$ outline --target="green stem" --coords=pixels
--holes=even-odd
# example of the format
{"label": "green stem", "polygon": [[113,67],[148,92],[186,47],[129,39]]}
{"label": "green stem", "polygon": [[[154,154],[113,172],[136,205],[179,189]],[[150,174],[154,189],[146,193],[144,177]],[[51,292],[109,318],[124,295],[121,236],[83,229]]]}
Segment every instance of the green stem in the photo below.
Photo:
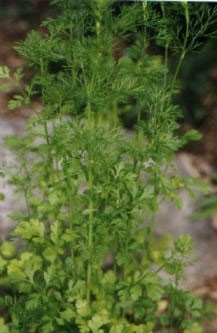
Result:
{"label": "green stem", "polygon": [[[89,187],[89,202],[88,206],[89,214],[88,220],[87,243],[88,252],[89,256],[87,265],[86,280],[86,297],[88,304],[90,304],[91,290],[92,267],[92,261],[93,239],[93,229],[94,215],[93,217],[94,204],[92,196],[93,182],[93,173],[92,164],[90,153],[89,155],[88,177]],[[87,98],[86,113],[88,126],[90,130],[96,123],[97,123],[98,119],[94,118],[94,116],[91,109],[90,97],[94,84],[96,72],[96,66],[95,66],[90,83],[90,84],[86,86]],[[100,28],[100,11],[95,15],[99,14],[99,15],[96,20],[96,30],[97,40],[99,40]],[[92,147],[89,147],[89,153],[91,148]]]}
{"label": "green stem", "polygon": [[[140,147],[142,143],[143,135],[143,133],[141,129],[140,124],[142,116],[142,106],[140,105],[138,105],[138,109],[136,125],[136,145]],[[146,13],[147,1],[143,1],[142,3],[143,11],[143,18],[144,22],[143,33],[144,34],[143,45],[141,51],[141,59],[143,59],[145,55],[146,47],[147,32],[146,27],[146,22],[147,18],[146,17]],[[134,171],[136,171],[139,162],[142,162],[134,158],[134,163],[133,161],[134,167]],[[142,69],[145,69],[144,68],[144,63],[141,64],[143,64]],[[138,169],[138,176],[140,172]],[[143,70],[143,76],[145,74]]]}
{"label": "green stem", "polygon": [[189,13],[188,6],[186,3],[185,8],[185,15],[186,27],[185,36],[182,48],[182,51],[176,68],[175,73],[173,77],[170,89],[170,97],[168,103],[169,103],[171,99],[174,92],[174,88],[175,84],[176,81],[182,64],[187,51],[187,45],[189,34]]}
{"label": "green stem", "polygon": [[147,36],[146,21],[147,17],[146,19],[146,13],[147,1],[143,1],[142,3],[143,11],[144,26],[144,31],[143,29],[144,33],[144,38],[146,42]]}
{"label": "green stem", "polygon": [[118,252],[118,237],[117,235],[114,239],[114,263],[113,270],[116,278],[118,277],[117,273],[118,273],[117,267],[118,268],[117,262],[116,255]]}
{"label": "green stem", "polygon": [[71,187],[71,185],[72,187],[71,182],[70,176],[67,170],[66,174],[66,178],[67,184],[66,190],[68,199],[68,209],[70,221],[70,228],[72,228],[73,209],[73,203],[72,201],[73,195]]}
{"label": "green stem", "polygon": [[24,163],[23,162],[23,167],[25,175],[29,178],[28,181],[26,181],[23,188],[23,192],[26,205],[28,217],[30,216],[30,212],[31,212],[30,208],[29,199],[30,198],[32,194],[31,187],[31,178],[29,177],[30,173],[27,166],[26,161],[26,155],[24,154],[25,155],[21,155],[23,159]]}
{"label": "green stem", "polygon": [[44,120],[44,128],[46,141],[47,145],[50,145],[49,135],[48,128],[46,120]]}
{"label": "green stem", "polygon": [[101,14],[102,16],[101,12],[102,8],[101,8],[100,4],[98,4],[98,8],[97,8],[95,13],[96,17],[95,27],[96,31],[96,34],[98,42],[100,41],[98,40],[100,35],[101,25]]}
{"label": "green stem", "polygon": [[[170,328],[169,333],[172,333],[174,331],[173,324],[173,320],[175,319],[174,317],[175,309],[177,301],[176,293],[172,294],[170,305]],[[175,290],[178,290],[179,279],[177,275],[175,277]]]}
{"label": "green stem", "polygon": [[[133,287],[141,283],[143,280],[149,273],[147,273],[147,269],[140,277],[139,279],[132,284],[131,283],[131,287]],[[167,263],[166,262],[159,267],[152,273],[157,274],[165,267]],[[167,258],[167,261],[171,260],[173,257],[174,256],[169,256],[171,257]],[[119,290],[121,290],[125,288],[126,287],[123,287],[119,288]]]}
{"label": "green stem", "polygon": [[[129,219],[127,222],[127,227],[128,233],[125,237],[127,238],[124,241],[124,249],[123,249],[125,261],[123,264],[122,277],[122,281],[126,283],[127,281],[127,273],[129,262],[129,242],[131,229],[129,223]],[[123,319],[125,316],[125,309],[123,306],[122,311],[121,315]]]}
{"label": "green stem", "polygon": [[[167,82],[168,70],[167,72],[168,66],[168,55],[169,45],[169,41],[166,41],[165,47],[164,50],[164,64],[165,68],[163,84],[163,91],[166,92]],[[165,11],[165,3],[163,2],[162,1],[161,5],[163,16],[164,20],[166,16]]]}
{"label": "green stem", "polygon": [[[142,140],[142,132],[140,127],[142,107],[139,104],[139,109],[137,115],[137,120],[136,125],[137,123],[136,137],[136,141],[137,145],[140,145]],[[147,36],[146,25],[146,13],[147,1],[144,1],[143,3],[142,1],[143,11],[144,26],[143,31],[144,35],[142,51],[141,56],[142,54],[142,58],[144,57],[145,49],[145,44]],[[135,161],[135,165],[137,165],[138,161]],[[143,67],[144,69],[144,64]]]}
{"label": "green stem", "polygon": [[[87,178],[89,185],[89,202],[88,206],[89,214],[88,221],[87,242],[87,247],[89,256],[87,266],[86,287],[86,298],[88,303],[90,303],[91,278],[92,274],[92,258],[93,236],[93,213],[94,205],[92,196],[93,182],[93,174],[92,161],[91,150],[91,146],[89,146],[88,149],[89,160],[88,171],[88,180]],[[88,100],[86,108],[86,112],[88,124],[87,124],[90,130],[91,129],[93,125],[93,115],[91,111],[91,106]]]}
{"label": "green stem", "polygon": [[165,70],[164,74],[163,89],[165,93],[166,91],[167,83],[167,79],[168,73],[167,75],[168,63],[168,55],[169,43],[166,43],[165,48],[164,58],[164,62]]}
{"label": "green stem", "polygon": [[[86,114],[88,126],[90,128],[92,127],[93,117],[92,118],[91,106],[89,102],[89,101],[87,101],[86,109]],[[87,100],[90,98],[88,97],[87,97]]]}
{"label": "green stem", "polygon": [[185,56],[185,50],[182,50],[182,52],[177,65],[175,73],[172,80],[170,91],[170,101],[172,97],[172,96],[174,92],[174,89],[175,83],[177,79],[182,63]]}
{"label": "green stem", "polygon": [[[124,263],[123,270],[123,278],[124,282],[127,276],[127,269],[128,263],[127,261],[129,253],[128,255],[129,241],[128,242],[129,237],[127,234],[124,246],[124,257],[126,258],[126,262]],[[129,231],[129,228],[128,229]]]}
{"label": "green stem", "polygon": [[[43,124],[44,128],[45,138],[48,148],[48,160],[45,167],[46,169],[47,179],[51,179],[51,178],[53,175],[53,161],[52,154],[50,148],[50,141],[48,127],[46,114],[45,112],[45,116],[43,120]],[[45,77],[46,70],[46,66],[41,58],[40,62],[41,76],[42,78]],[[42,86],[42,104],[44,104],[44,96],[45,94],[44,89]],[[52,173],[51,171],[52,169]]]}
{"label": "green stem", "polygon": [[92,266],[92,256],[93,236],[93,201],[92,196],[93,178],[92,167],[90,164],[88,172],[89,186],[90,195],[88,208],[89,210],[88,229],[88,251],[89,255],[87,267],[86,287],[86,298],[88,303],[90,303],[90,294],[91,286]]}
{"label": "green stem", "polygon": [[139,126],[141,119],[141,109],[139,105],[139,110],[137,114],[137,129],[136,136],[138,145],[140,143],[141,131],[141,130]]}
{"label": "green stem", "polygon": [[[49,139],[49,135],[48,130],[47,123],[46,119],[43,119],[43,122],[45,134],[47,145],[49,145],[50,144]],[[45,74],[45,67],[44,63],[42,59],[40,59],[40,63],[41,77],[44,78]],[[44,89],[42,86],[42,102],[43,104],[44,94]]]}
{"label": "green stem", "polygon": [[[155,221],[155,212],[153,212],[150,217],[150,222],[147,228],[148,228],[147,241],[146,240],[147,248],[147,255],[150,260],[152,260],[151,251],[154,239]],[[156,167],[155,171],[154,180],[154,191],[156,200],[156,202],[159,195],[159,175],[159,171]]]}
{"label": "green stem", "polygon": [[150,222],[147,228],[148,234],[147,232],[146,243],[147,256],[150,261],[152,260],[152,256],[151,254],[153,242],[153,238],[155,223],[155,219],[154,212],[151,217]]}

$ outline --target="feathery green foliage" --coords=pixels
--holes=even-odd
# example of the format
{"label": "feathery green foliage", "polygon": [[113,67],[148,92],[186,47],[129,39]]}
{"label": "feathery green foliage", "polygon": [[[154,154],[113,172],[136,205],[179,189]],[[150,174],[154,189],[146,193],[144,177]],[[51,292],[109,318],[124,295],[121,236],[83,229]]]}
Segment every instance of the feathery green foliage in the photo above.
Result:
{"label": "feathery green foliage", "polygon": [[[32,80],[25,87],[23,94],[14,98],[9,105],[11,109],[30,103],[33,97],[40,95],[43,109],[28,121],[26,136],[21,139],[11,137],[6,140],[7,145],[16,150],[21,161],[10,181],[25,198],[27,207],[25,215],[13,214],[17,223],[11,241],[3,243],[0,248],[0,268],[3,284],[11,289],[14,296],[1,299],[1,305],[9,310],[7,326],[0,322],[6,332],[16,333],[20,332],[127,333],[175,332],[198,332],[202,303],[187,291],[179,289],[179,281],[183,278],[185,268],[191,261],[192,248],[189,236],[184,235],[171,244],[154,238],[155,213],[158,209],[160,200],[169,199],[176,204],[180,204],[176,191],[181,188],[188,188],[193,181],[177,176],[171,163],[175,152],[187,140],[174,135],[180,111],[171,101],[176,90],[178,72],[186,52],[197,45],[200,34],[205,32],[216,16],[215,10],[212,14],[208,6],[189,6],[184,3],[165,6],[147,2],[115,7],[113,1],[62,1],[54,0],[52,4],[58,6],[58,17],[48,19],[43,23],[44,33],[33,31],[16,48],[32,68],[33,74]],[[121,128],[119,115],[127,111],[135,105],[137,120],[134,134],[130,135]],[[168,72],[168,54],[169,50],[179,52],[180,59],[173,79]],[[165,49],[165,56],[150,55],[149,48],[153,41]],[[2,78],[10,78],[8,69],[3,67],[0,72]],[[120,41],[126,44],[122,57],[116,56],[120,49]],[[161,277],[162,270],[170,276],[167,280]],[[162,302],[166,303],[165,311],[159,310]],[[200,11],[210,18],[202,20]],[[14,247],[17,241],[19,245],[17,252]]]}

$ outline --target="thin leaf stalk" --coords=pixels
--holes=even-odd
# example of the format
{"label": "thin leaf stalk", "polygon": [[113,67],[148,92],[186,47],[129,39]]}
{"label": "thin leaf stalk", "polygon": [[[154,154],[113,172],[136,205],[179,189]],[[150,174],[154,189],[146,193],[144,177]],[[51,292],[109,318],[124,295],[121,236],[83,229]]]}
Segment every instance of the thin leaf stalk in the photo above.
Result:
{"label": "thin leaf stalk", "polygon": [[187,45],[189,34],[189,11],[188,6],[186,3],[184,7],[185,9],[185,19],[186,25],[185,36],[183,44],[182,49],[176,69],[171,83],[170,90],[170,96],[168,102],[169,103],[173,95],[175,86],[175,83],[177,79],[179,72],[187,51]]}
{"label": "thin leaf stalk", "polygon": [[90,195],[89,200],[88,211],[89,209],[88,228],[88,233],[87,237],[88,241],[87,248],[88,246],[88,252],[89,256],[87,266],[86,289],[86,298],[89,305],[90,301],[90,294],[91,286],[92,266],[92,258],[93,238],[93,213],[94,205],[92,197],[93,179],[93,174],[92,167],[93,166],[89,165],[88,173],[89,187]]}
{"label": "thin leaf stalk", "polygon": [[[46,163],[46,167],[47,179],[48,179],[52,178],[53,174],[53,172],[50,172],[50,167],[53,171],[53,161],[52,154],[50,148],[50,142],[48,126],[46,117],[46,113],[44,111],[45,117],[43,117],[43,124],[45,136],[46,143],[48,148],[48,162]],[[40,64],[41,78],[44,78],[45,76],[46,70],[46,66],[43,60],[44,59],[40,59]],[[45,92],[44,93],[44,88],[42,88],[42,103],[43,103]]]}
{"label": "thin leaf stalk", "polygon": [[[93,171],[92,162],[91,145],[89,145],[88,150],[89,162],[88,164],[87,179],[89,186],[89,198],[88,209],[89,213],[88,218],[87,242],[88,256],[87,268],[86,277],[86,298],[89,305],[90,303],[91,289],[92,267],[92,260],[93,238],[93,228],[94,218],[93,214],[94,204],[92,195],[93,189]],[[93,116],[90,103],[88,100],[86,108],[87,118],[87,123],[88,129],[92,130],[93,124]]]}
{"label": "thin leaf stalk", "polygon": [[[137,115],[137,122],[136,120],[137,125],[136,130],[136,144],[139,145],[141,144],[143,138],[143,134],[140,126],[142,111],[141,107],[140,106]],[[144,55],[145,45],[147,37],[146,22],[146,13],[147,1],[144,1],[142,4],[143,10],[143,14],[144,26],[143,31],[144,35],[142,51],[142,58]],[[136,166],[138,162],[139,161],[135,161],[134,165]]]}
{"label": "thin leaf stalk", "polygon": [[[177,303],[177,297],[176,293],[174,293],[171,298],[170,303],[169,309],[170,313],[170,319],[169,317],[170,324],[169,329],[169,333],[173,333],[174,332],[173,323],[176,305]],[[177,275],[175,277],[175,290],[178,290],[178,285],[179,279]]]}
{"label": "thin leaf stalk", "polygon": [[[49,137],[47,123],[46,119],[43,119],[44,125],[45,135],[47,144],[49,145]],[[44,78],[45,74],[45,65],[43,59],[40,59],[40,64],[41,78]],[[42,101],[43,103],[44,95],[45,95],[44,88],[42,88]]]}
{"label": "thin leaf stalk", "polygon": [[146,42],[147,36],[146,21],[147,17],[146,19],[146,13],[147,1],[143,1],[142,3],[143,11],[144,27],[144,38]]}
{"label": "thin leaf stalk", "polygon": [[[165,43],[164,52],[164,64],[165,68],[163,80],[163,90],[166,95],[167,84],[168,78],[168,70],[167,72],[168,66],[168,56],[169,46],[169,42],[168,39]],[[163,16],[164,20],[166,16],[165,11],[165,3],[163,2],[162,1],[161,6]],[[162,103],[162,110],[164,106],[164,103]]]}
{"label": "thin leaf stalk", "polygon": [[[25,185],[24,186],[24,190],[23,190],[25,202],[26,203],[26,207],[28,216],[30,216],[31,210],[29,201],[29,197],[30,197],[32,193],[31,192],[31,185],[29,184]],[[25,161],[23,165],[24,169],[24,170],[27,176],[29,173],[29,172],[27,168]]]}

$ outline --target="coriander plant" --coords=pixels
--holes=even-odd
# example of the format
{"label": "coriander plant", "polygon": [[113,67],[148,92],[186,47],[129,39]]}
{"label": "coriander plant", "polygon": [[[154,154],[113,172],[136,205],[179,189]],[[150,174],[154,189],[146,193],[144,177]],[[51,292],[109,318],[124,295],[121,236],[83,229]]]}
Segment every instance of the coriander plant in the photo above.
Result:
{"label": "coriander plant", "polygon": [[[15,95],[8,105],[10,109],[30,104],[33,99],[40,97],[42,109],[28,120],[25,136],[20,139],[13,137],[6,138],[6,144],[17,152],[21,162],[9,180],[24,197],[26,202],[26,212],[13,214],[17,224],[9,240],[0,246],[0,258],[1,284],[7,294],[1,298],[1,307],[8,314],[0,322],[1,332],[22,333],[45,332],[102,333],[201,332],[199,324],[202,306],[201,302],[188,291],[179,288],[179,281],[183,276],[185,267],[191,260],[192,247],[189,235],[183,235],[172,244],[154,237],[155,217],[160,201],[167,198],[180,205],[176,191],[181,188],[190,189],[194,182],[176,174],[171,163],[175,153],[188,139],[197,137],[197,133],[191,132],[182,137],[176,135],[180,111],[173,101],[173,96],[178,91],[177,78],[185,54],[196,47],[200,40],[209,30],[216,18],[216,11],[207,5],[180,3],[162,4],[150,3],[120,4],[107,0],[80,1],[64,0],[54,0],[50,2],[57,7],[56,17],[47,19],[42,25],[43,33],[32,31],[16,48],[18,53],[24,57],[32,71],[32,78],[21,95]],[[126,132],[121,125],[120,116],[133,110],[136,114],[137,122],[133,133]],[[0,77],[13,84],[21,78],[21,71],[11,75],[7,67],[1,67]],[[169,57],[175,53],[179,56],[177,67],[172,77],[168,69]],[[157,45],[164,55],[152,53],[152,45]],[[166,272],[169,277],[163,278],[162,272]]]}

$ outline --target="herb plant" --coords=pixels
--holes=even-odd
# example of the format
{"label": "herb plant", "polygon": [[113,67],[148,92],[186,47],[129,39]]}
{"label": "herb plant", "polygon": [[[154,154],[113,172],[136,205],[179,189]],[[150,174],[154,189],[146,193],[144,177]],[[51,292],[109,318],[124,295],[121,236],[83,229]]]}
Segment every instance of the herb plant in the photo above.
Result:
{"label": "herb plant", "polygon": [[[12,214],[17,223],[9,241],[3,243],[0,248],[1,284],[10,292],[1,299],[2,308],[8,311],[6,322],[0,321],[1,333],[42,332],[104,333],[200,332],[201,301],[187,291],[179,288],[179,281],[183,276],[185,267],[191,260],[192,247],[189,235],[183,235],[172,244],[167,244],[164,239],[154,238],[155,216],[161,200],[169,199],[180,205],[176,191],[181,188],[190,188],[193,180],[183,178],[175,173],[171,163],[175,152],[190,138],[194,138],[196,134],[191,132],[180,138],[175,133],[180,112],[171,99],[177,90],[178,73],[185,54],[194,47],[216,17],[216,12],[205,6],[188,7],[186,3],[165,5],[145,2],[115,7],[112,1],[67,1],[53,0],[52,4],[58,7],[58,15],[45,21],[42,25],[44,33],[33,31],[16,48],[32,69],[33,76],[21,95],[16,95],[9,104],[10,110],[31,102],[33,98],[40,96],[42,107],[28,122],[25,136],[20,139],[12,137],[6,139],[7,145],[16,150],[21,160],[10,180],[26,199],[26,214]],[[127,113],[134,106],[136,111],[137,121],[134,132],[130,134],[123,130],[120,120],[120,114]],[[180,58],[174,75],[171,79],[168,69],[168,53],[177,52]],[[164,56],[149,54],[151,42],[164,49]],[[0,72],[1,78],[14,82],[7,68],[2,67]],[[120,40],[125,43],[124,55],[119,58],[115,56],[120,46]],[[169,279],[162,278],[162,272],[167,272]],[[20,70],[14,77],[20,79]]]}

